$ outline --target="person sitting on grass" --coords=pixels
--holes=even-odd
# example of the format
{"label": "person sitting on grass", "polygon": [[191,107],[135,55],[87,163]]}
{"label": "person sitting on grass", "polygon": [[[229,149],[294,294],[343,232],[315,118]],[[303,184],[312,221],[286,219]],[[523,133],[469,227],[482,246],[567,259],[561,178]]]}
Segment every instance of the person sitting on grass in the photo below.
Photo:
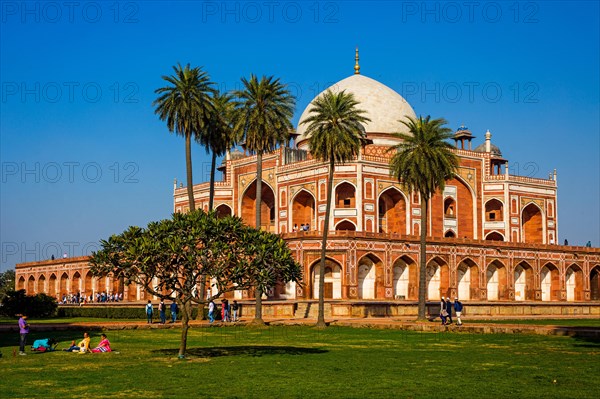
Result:
{"label": "person sitting on grass", "polygon": [[101,334],[101,340],[96,348],[94,348],[90,351],[93,353],[110,352],[112,351],[109,340],[107,338],[106,334]]}
{"label": "person sitting on grass", "polygon": [[84,331],[84,336],[83,340],[76,345],[75,346],[75,341],[72,341],[70,347],[66,349],[64,349],[64,351],[71,352],[77,352],[84,353],[89,352],[90,338],[88,333]]}

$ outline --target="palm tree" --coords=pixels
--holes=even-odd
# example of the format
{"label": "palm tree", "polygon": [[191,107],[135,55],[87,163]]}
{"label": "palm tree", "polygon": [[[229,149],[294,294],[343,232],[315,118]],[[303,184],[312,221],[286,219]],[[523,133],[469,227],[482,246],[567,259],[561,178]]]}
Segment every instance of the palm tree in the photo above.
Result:
{"label": "palm tree", "polygon": [[343,163],[356,157],[366,141],[363,124],[371,120],[362,115],[366,112],[357,108],[359,104],[355,99],[353,94],[344,92],[335,93],[329,90],[321,96],[314,100],[308,116],[302,123],[307,125],[306,133],[311,154],[318,160],[329,162],[329,170],[326,209],[322,240],[321,257],[319,272],[319,305],[317,326],[325,327],[324,308],[324,280],[327,236],[328,236],[334,168],[336,164]]}
{"label": "palm tree", "polygon": [[213,83],[206,72],[199,67],[191,68],[189,63],[184,68],[179,64],[173,67],[175,74],[171,76],[161,76],[170,85],[154,90],[159,96],[153,103],[156,113],[162,121],[166,121],[169,131],[185,137],[187,187],[189,206],[190,211],[195,211],[193,192],[191,149],[191,138],[199,135],[205,125],[212,110],[210,97],[214,92]]}
{"label": "palm tree", "polygon": [[451,129],[443,126],[448,122],[443,118],[430,120],[430,116],[423,118],[422,116],[417,119],[408,117],[408,121],[401,121],[408,129],[410,134],[397,133],[393,135],[403,141],[401,143],[389,149],[389,151],[396,151],[390,162],[390,174],[401,182],[408,192],[419,192],[421,202],[420,251],[418,319],[425,320],[426,306],[426,241],[428,221],[428,203],[433,194],[439,189],[443,191],[446,181],[454,176],[458,167],[458,159],[452,150],[452,146],[444,140],[451,138]]}
{"label": "palm tree", "polygon": [[213,210],[215,186],[215,179],[216,161],[218,156],[223,156],[235,143],[235,139],[232,126],[234,106],[232,94],[216,92],[212,98],[213,113],[209,119],[205,131],[196,138],[207,150],[212,152],[210,179],[209,202],[209,211]]}
{"label": "palm tree", "polygon": [[[257,154],[256,191],[256,220],[255,225],[257,229],[261,229],[262,176],[262,158],[264,153],[273,151],[279,145],[289,140],[290,132],[292,128],[291,120],[294,111],[295,99],[283,83],[277,78],[264,76],[259,80],[253,73],[249,80],[242,78],[243,90],[238,90],[234,94],[238,99],[236,110],[236,118],[234,129],[238,137],[243,137],[246,149]],[[258,324],[263,324],[262,317],[262,292],[257,288],[256,293],[256,310],[254,322]]]}

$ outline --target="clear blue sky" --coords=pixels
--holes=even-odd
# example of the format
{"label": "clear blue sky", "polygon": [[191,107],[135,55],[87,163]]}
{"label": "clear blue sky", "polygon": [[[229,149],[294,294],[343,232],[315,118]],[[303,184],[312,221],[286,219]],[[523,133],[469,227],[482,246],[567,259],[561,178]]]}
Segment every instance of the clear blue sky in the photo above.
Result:
{"label": "clear blue sky", "polygon": [[[298,96],[294,124],[311,98],[330,84],[353,74],[354,46],[360,46],[361,73],[378,80],[402,94],[418,113],[446,118],[453,129],[464,123],[475,133],[479,145],[487,128],[510,163],[511,173],[544,177],[556,167],[559,185],[559,239],[582,245],[589,239],[597,247],[600,241],[599,10],[597,1],[573,2],[345,2],[194,2],[190,1],[96,2],[1,2],[0,68],[2,88],[1,109],[1,270],[14,267],[15,263],[49,258],[52,254],[78,256],[97,248],[97,242],[128,227],[168,217],[172,211],[173,179],[185,180],[184,139],[171,135],[153,112],[154,89],[163,85],[161,75],[171,74],[171,66],[180,62],[204,67],[222,89],[236,89],[241,77],[254,73],[279,76]],[[194,182],[206,181],[210,161],[202,147],[193,147]]]}

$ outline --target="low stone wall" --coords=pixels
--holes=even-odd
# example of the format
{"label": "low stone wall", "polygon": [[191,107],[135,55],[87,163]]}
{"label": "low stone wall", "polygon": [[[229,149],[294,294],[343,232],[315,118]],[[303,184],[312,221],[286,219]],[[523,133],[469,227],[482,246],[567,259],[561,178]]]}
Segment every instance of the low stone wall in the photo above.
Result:
{"label": "low stone wall", "polygon": [[[501,317],[512,318],[541,317],[600,317],[600,303],[585,303],[561,302],[549,303],[531,302],[516,303],[508,302],[504,303],[474,302],[464,304],[463,316],[468,317]],[[418,313],[418,302],[340,301],[338,302],[327,302],[325,311],[327,317],[353,318],[384,317],[416,317]],[[263,314],[277,317],[316,318],[318,310],[318,301],[299,301],[294,303],[295,312],[291,313],[291,309],[282,303],[268,302],[263,302]],[[427,304],[427,314],[436,317],[439,313],[439,304],[436,302]],[[246,304],[246,309],[250,306]]]}

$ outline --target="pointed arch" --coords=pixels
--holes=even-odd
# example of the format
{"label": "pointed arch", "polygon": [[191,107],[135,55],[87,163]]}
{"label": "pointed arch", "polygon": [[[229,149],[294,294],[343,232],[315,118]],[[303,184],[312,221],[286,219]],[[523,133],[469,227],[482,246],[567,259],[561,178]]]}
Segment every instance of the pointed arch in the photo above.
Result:
{"label": "pointed arch", "polygon": [[[260,228],[271,232],[275,231],[276,208],[274,190],[268,183],[263,180],[262,183],[261,210],[261,224]],[[240,214],[242,219],[247,225],[256,227],[256,185],[257,180],[255,178],[248,186],[241,197],[240,206]]]}
{"label": "pointed arch", "polygon": [[507,270],[504,264],[500,260],[496,259],[489,263],[486,272],[486,279],[487,299],[492,301],[495,300],[504,300],[508,299],[507,290]]}
{"label": "pointed arch", "polygon": [[291,207],[290,222],[290,226],[300,226],[308,223],[313,229],[317,229],[316,218],[315,220],[316,212],[316,199],[313,193],[303,188],[296,193],[291,200],[290,207]]}
{"label": "pointed arch", "polygon": [[541,268],[540,273],[541,297],[542,301],[554,301],[560,299],[560,280],[559,271],[556,265],[555,266],[552,262],[548,262]]}
{"label": "pointed arch", "polygon": [[46,278],[44,274],[42,273],[38,278],[36,292],[41,293],[47,293]]}
{"label": "pointed arch", "polygon": [[405,299],[414,300],[418,299],[418,267],[416,262],[408,255],[404,255],[397,258],[392,265],[393,279],[393,294],[395,299]]}
{"label": "pointed arch", "polygon": [[535,296],[534,289],[534,274],[533,269],[531,265],[525,261],[521,261],[515,266],[514,271],[514,284],[515,300],[518,301],[534,300]]}
{"label": "pointed arch", "polygon": [[436,256],[428,262],[426,270],[426,284],[427,300],[435,300],[440,299],[441,296],[447,296],[449,293],[449,266],[443,259],[438,256]]}
{"label": "pointed arch", "polygon": [[580,266],[574,263],[572,264],[566,269],[565,276],[566,300],[569,301],[581,301],[584,299],[583,282],[583,274],[582,270]]}
{"label": "pointed arch", "polygon": [[371,253],[367,253],[357,262],[358,299],[369,299],[384,298],[385,296],[383,261],[377,256]]}
{"label": "pointed arch", "polygon": [[410,219],[408,201],[407,197],[402,191],[395,187],[391,186],[382,191],[379,195],[377,203],[378,207],[378,231],[384,233],[389,233],[410,234],[410,228],[407,223]]}
{"label": "pointed arch", "polygon": [[35,290],[35,279],[33,275],[30,275],[27,281],[27,286],[26,291],[28,295],[34,295],[36,291]]}
{"label": "pointed arch", "polygon": [[222,218],[233,215],[233,213],[232,209],[228,204],[222,203],[223,204],[219,204],[215,209],[215,213],[216,211],[217,218]]}
{"label": "pointed arch", "polygon": [[71,281],[71,286],[70,290],[72,294],[77,294],[75,293],[81,292],[82,284],[81,274],[77,271],[73,274]]}
{"label": "pointed arch", "polygon": [[17,290],[26,289],[25,279],[24,276],[20,276],[17,282],[16,286]]}
{"label": "pointed arch", "polygon": [[462,300],[468,300],[478,297],[479,283],[479,267],[470,257],[463,258],[458,264],[456,276],[457,282],[457,289],[458,297]]}
{"label": "pointed arch", "polygon": [[495,222],[504,220],[504,206],[503,202],[498,199],[494,198],[489,200],[485,203],[485,222]]}
{"label": "pointed arch", "polygon": [[600,264],[591,268],[589,276],[590,288],[590,299],[596,301],[600,300]]}
{"label": "pointed arch", "polygon": [[92,295],[94,295],[96,291],[93,277],[91,271],[88,270],[86,274],[85,275],[83,283],[83,290],[87,296]]}
{"label": "pointed arch", "polygon": [[[324,289],[324,299],[342,299],[342,265],[332,258],[326,257],[325,264]],[[309,268],[309,272],[311,277],[310,281],[313,287],[308,287],[310,292],[312,293],[312,298],[317,299],[319,298],[319,271],[320,259],[312,263],[312,264]]]}
{"label": "pointed arch", "polygon": [[336,232],[337,231],[356,231],[356,225],[352,221],[347,219],[343,219],[343,220],[337,223],[335,227]]}
{"label": "pointed arch", "polygon": [[51,273],[49,277],[48,284],[48,294],[49,296],[58,297],[57,294],[57,277],[55,273]]}
{"label": "pointed arch", "polygon": [[485,240],[490,241],[505,241],[504,236],[503,234],[495,230],[488,233],[487,234],[485,238]]}
{"label": "pointed arch", "polygon": [[334,192],[335,204],[334,208],[356,208],[356,186],[348,181],[345,180],[335,185]]}
{"label": "pointed arch", "polygon": [[69,292],[69,277],[67,273],[63,272],[61,275],[59,283],[59,290],[58,294],[61,299],[63,295],[67,295]]}
{"label": "pointed arch", "polygon": [[533,202],[530,202],[524,206],[521,212],[521,221],[522,231],[521,233],[522,241],[526,243],[545,243],[545,218],[542,210],[538,205]]}
{"label": "pointed arch", "polygon": [[456,238],[456,234],[453,229],[449,229],[444,233],[444,237],[449,238]]}
{"label": "pointed arch", "polygon": [[455,175],[445,183],[448,189],[455,188],[455,194],[451,195],[444,195],[444,193],[437,192],[432,196],[430,209],[431,225],[430,236],[442,237],[450,226],[456,226],[455,234],[461,238],[478,238],[477,215],[477,198],[473,189],[470,184],[459,175]]}

